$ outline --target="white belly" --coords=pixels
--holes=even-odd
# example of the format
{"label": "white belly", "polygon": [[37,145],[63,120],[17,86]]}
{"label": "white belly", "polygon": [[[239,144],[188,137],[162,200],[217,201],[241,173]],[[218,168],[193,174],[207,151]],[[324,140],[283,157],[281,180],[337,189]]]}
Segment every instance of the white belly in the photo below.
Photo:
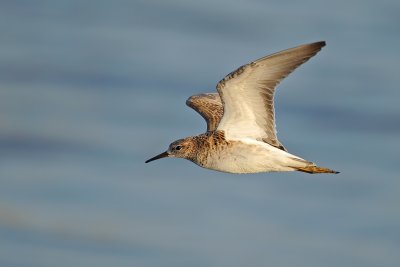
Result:
{"label": "white belly", "polygon": [[287,171],[294,171],[294,167],[303,167],[309,165],[310,163],[300,158],[265,143],[250,139],[251,140],[241,140],[223,150],[217,151],[215,153],[211,153],[206,162],[202,167],[224,172],[235,173],[251,173],[264,172]]}

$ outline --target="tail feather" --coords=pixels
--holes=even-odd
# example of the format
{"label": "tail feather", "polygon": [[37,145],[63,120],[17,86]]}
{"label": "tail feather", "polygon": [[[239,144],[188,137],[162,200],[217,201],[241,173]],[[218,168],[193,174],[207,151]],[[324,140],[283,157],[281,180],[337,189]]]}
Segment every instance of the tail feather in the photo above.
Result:
{"label": "tail feather", "polygon": [[301,167],[296,167],[294,168],[298,171],[309,173],[311,174],[320,173],[325,173],[338,174],[339,172],[326,168],[318,167],[314,165],[309,165],[311,166]]}

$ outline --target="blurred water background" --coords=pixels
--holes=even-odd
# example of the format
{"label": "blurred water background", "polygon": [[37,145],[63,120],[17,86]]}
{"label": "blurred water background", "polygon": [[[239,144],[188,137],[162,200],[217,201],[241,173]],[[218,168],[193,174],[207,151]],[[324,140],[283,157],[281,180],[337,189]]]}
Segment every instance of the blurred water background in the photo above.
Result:
{"label": "blurred water background", "polygon": [[[400,181],[399,176],[400,92],[399,88],[400,2],[395,0],[281,1],[210,1],[123,1],[84,1],[70,0],[6,1],[0,3],[0,267],[77,266],[312,266],[391,267],[400,266]],[[165,150],[171,141],[203,132],[206,125],[200,116],[185,106],[185,99],[192,94],[213,91],[217,82],[236,67],[262,56],[301,44],[326,39],[327,45],[318,55],[295,72],[280,85],[276,98],[278,135],[289,151],[321,165],[341,171],[340,175],[311,175],[299,173],[267,173],[251,175],[232,175],[202,169],[187,161],[167,159],[144,165],[144,160]]]}

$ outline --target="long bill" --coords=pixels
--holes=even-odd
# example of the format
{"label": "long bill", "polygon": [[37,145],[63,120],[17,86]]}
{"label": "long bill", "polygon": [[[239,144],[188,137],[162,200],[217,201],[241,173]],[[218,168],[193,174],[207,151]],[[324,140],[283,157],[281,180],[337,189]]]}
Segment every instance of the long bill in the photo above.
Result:
{"label": "long bill", "polygon": [[148,163],[155,160],[167,157],[169,156],[169,153],[166,151],[152,158],[147,160],[147,161],[144,162],[147,163]]}

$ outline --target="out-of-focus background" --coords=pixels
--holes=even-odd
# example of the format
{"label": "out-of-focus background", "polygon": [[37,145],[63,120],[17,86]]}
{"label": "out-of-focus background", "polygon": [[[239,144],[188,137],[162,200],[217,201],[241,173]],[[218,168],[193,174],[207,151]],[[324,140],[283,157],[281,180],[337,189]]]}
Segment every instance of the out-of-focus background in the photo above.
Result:
{"label": "out-of-focus background", "polygon": [[[0,267],[77,266],[260,266],[391,267],[400,266],[400,180],[399,176],[400,92],[399,88],[400,2],[395,0],[283,1],[178,1],[80,1],[42,0],[38,1],[0,1]],[[291,152],[321,165],[341,171],[341,175],[311,175],[299,173],[266,173],[251,175],[235,175],[209,171],[183,160],[167,159],[145,164],[145,160],[165,150],[171,141],[203,132],[206,125],[200,116],[185,106],[185,100],[192,94],[213,91],[218,80],[239,66],[264,55],[301,44],[325,39],[328,45],[314,58],[301,67],[282,83],[276,95],[277,122],[280,139]]]}

